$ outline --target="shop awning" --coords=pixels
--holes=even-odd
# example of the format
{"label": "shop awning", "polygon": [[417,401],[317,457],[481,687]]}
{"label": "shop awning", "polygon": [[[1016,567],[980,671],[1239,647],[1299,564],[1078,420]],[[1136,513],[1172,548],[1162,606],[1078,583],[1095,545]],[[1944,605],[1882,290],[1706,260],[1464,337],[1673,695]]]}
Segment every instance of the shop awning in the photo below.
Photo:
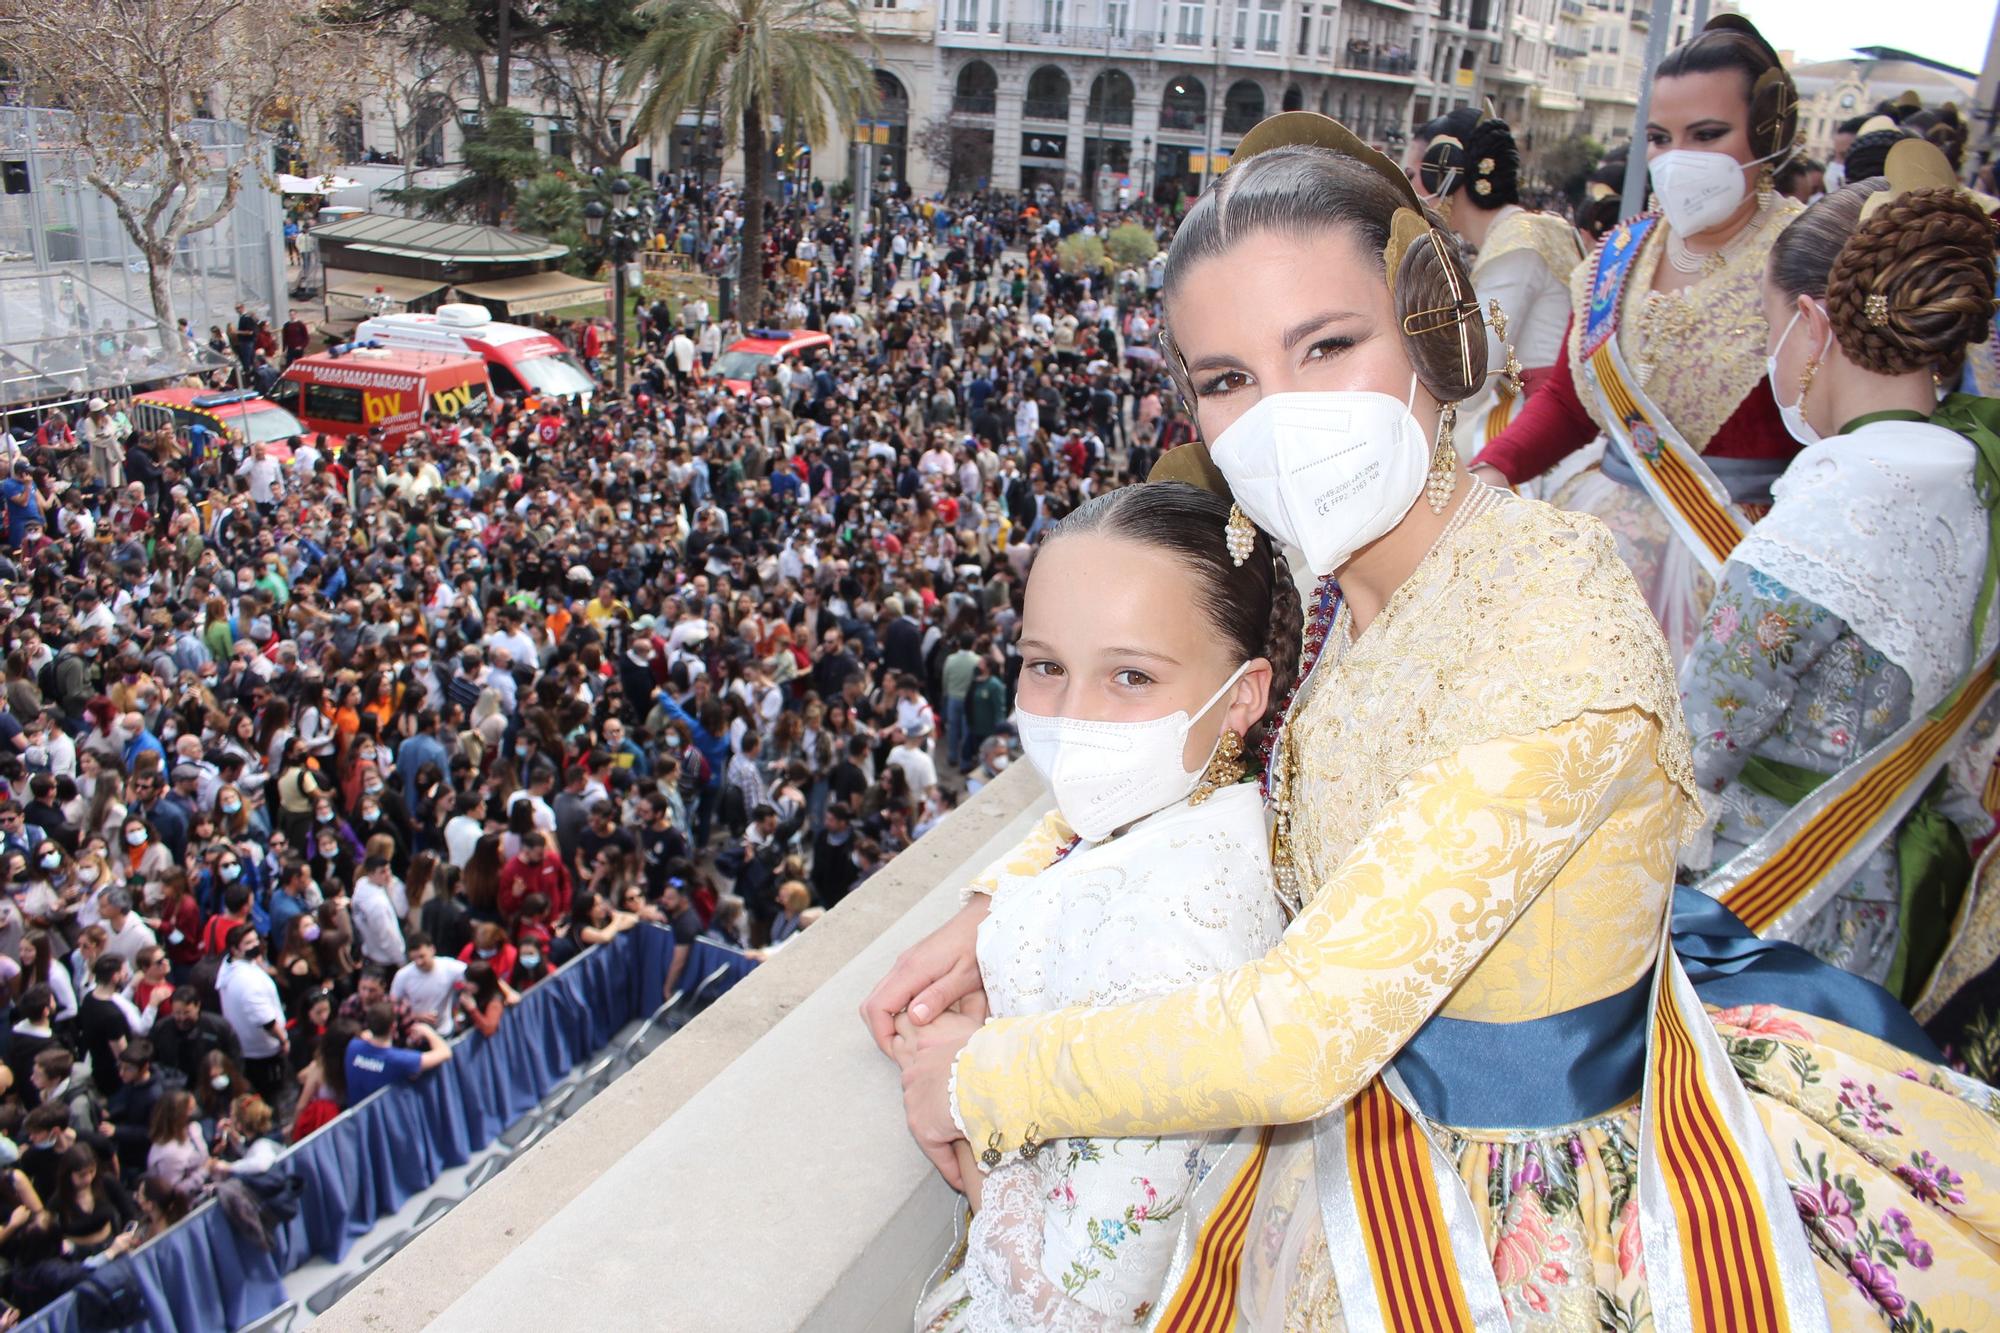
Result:
{"label": "shop awning", "polygon": [[326,291],[329,298],[353,302],[366,302],[379,294],[391,301],[406,304],[431,296],[442,290],[446,284],[430,279],[329,269],[326,273]]}
{"label": "shop awning", "polygon": [[559,272],[543,272],[513,278],[458,285],[456,290],[462,297],[501,304],[509,315],[520,315],[541,313],[588,303],[603,303],[606,299],[607,283],[601,280],[586,279]]}

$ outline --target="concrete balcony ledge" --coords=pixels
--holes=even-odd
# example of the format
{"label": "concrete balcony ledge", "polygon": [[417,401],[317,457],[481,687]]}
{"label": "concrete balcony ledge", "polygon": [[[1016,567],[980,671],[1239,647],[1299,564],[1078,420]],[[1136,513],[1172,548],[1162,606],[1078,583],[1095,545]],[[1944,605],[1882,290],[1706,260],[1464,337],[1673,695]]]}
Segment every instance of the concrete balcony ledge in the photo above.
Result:
{"label": "concrete balcony ledge", "polygon": [[591,1103],[414,1242],[320,1319],[314,1328],[382,1333],[420,1328],[485,1333],[537,1311],[563,1327],[677,1333],[882,1330],[907,1328],[916,1292],[944,1250],[955,1200],[903,1131],[897,1071],[874,1047],[857,1017],[858,1004],[900,953],[956,911],[958,889],[1031,828],[1049,803],[1039,781],[1024,763],[1005,773]]}

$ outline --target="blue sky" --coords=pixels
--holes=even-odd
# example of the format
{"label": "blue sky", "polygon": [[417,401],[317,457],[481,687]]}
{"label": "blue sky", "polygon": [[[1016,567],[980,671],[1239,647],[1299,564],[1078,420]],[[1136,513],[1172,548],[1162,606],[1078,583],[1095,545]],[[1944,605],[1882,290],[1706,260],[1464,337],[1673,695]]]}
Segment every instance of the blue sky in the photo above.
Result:
{"label": "blue sky", "polygon": [[1881,0],[1744,0],[1744,11],[1777,48],[1796,52],[1801,61],[1842,58],[1856,46],[1889,45],[1977,72],[1982,66],[1995,14],[1994,0],[1917,0],[1901,5],[1884,4]]}

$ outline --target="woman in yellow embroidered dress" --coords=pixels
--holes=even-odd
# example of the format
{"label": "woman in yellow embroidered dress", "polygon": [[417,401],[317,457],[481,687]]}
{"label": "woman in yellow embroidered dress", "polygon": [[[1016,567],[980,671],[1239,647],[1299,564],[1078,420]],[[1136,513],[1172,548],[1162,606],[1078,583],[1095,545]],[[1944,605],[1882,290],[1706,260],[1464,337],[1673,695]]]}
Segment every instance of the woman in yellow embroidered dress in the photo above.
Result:
{"label": "woman in yellow embroidered dress", "polygon": [[[1167,274],[1170,366],[1183,378],[1218,469],[1249,517],[1302,551],[1319,576],[1322,649],[1300,688],[1274,760],[1280,887],[1299,915],[1264,959],[1159,998],[974,1024],[945,1008],[979,987],[972,947],[983,899],[907,954],[863,1008],[878,1040],[900,1060],[912,1133],[950,1179],[961,1138],[986,1166],[1067,1136],[1175,1134],[1262,1124],[1288,1127],[1211,1189],[1212,1216],[1173,1300],[1147,1316],[1156,1328],[1780,1328],[1978,1327],[2000,1277],[2000,1135],[1990,1092],[1882,1040],[1820,1017],[1761,1004],[1704,1012],[1664,937],[1678,844],[1699,810],[1673,672],[1656,626],[1601,524],[1472,482],[1450,452],[1450,407],[1482,379],[1484,338],[1456,253],[1392,165],[1325,118],[1293,112],[1247,135],[1230,173],[1183,221]],[[1879,1004],[1873,1027],[1916,1046],[1907,1014]],[[1065,830],[1046,825],[1015,861],[1059,855]]]}
{"label": "woman in yellow embroidered dress", "polygon": [[[1473,459],[1473,474],[1497,484],[1522,485],[1549,472],[1623,424],[1596,383],[1593,353],[1608,340],[1632,389],[1650,400],[1653,422],[1638,433],[1642,449],[1662,430],[1674,429],[1734,504],[1754,514],[1770,502],[1769,486],[1797,451],[1766,391],[1759,282],[1771,243],[1801,206],[1770,189],[1768,169],[1793,151],[1797,129],[1797,94],[1772,49],[1741,16],[1724,15],[1662,62],[1654,81],[1645,148],[1660,213],[1626,221],[1570,276],[1574,313],[1548,384]],[[1712,587],[1702,553],[1646,487],[1631,453],[1615,442],[1602,445],[1602,459],[1549,496],[1560,507],[1595,514],[1610,526],[1678,661],[1699,629]]]}

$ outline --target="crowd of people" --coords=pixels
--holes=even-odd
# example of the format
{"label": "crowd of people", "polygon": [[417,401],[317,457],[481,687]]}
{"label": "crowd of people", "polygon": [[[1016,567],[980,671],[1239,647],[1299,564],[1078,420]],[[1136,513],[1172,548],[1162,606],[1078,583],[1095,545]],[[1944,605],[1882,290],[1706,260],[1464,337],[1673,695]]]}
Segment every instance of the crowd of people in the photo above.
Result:
{"label": "crowd of people", "polygon": [[[741,393],[707,371],[740,326],[702,298],[642,305],[621,402],[603,330],[563,329],[604,386],[593,402],[503,399],[485,419],[435,420],[393,449],[376,437],[295,439],[286,464],[238,441],[137,429],[117,400],[11,419],[0,443],[0,613],[7,639],[0,730],[0,960],[10,1002],[0,1143],[20,1213],[0,1239],[15,1302],[29,1308],[368,1093],[449,1060],[458,1033],[495,1031],[509,1006],[579,951],[648,921],[674,932],[676,974],[697,937],[760,954],[786,944],[1010,762],[1014,632],[1030,543],[1072,506],[1142,470],[1177,427],[1151,353],[1152,293],[1144,266],[1092,277],[1062,271],[1054,244],[1100,219],[987,198],[954,205],[891,199],[865,235],[820,202],[774,210],[765,257],[771,322],[829,333],[823,353],[770,365]],[[661,230],[708,268],[733,262],[736,198],[729,190],[682,181],[659,196]],[[226,349],[243,364],[269,363],[252,315]]]}
{"label": "crowd of people", "polygon": [[[650,922],[675,936],[673,988],[698,938],[761,956],[788,943],[1020,755],[1012,725],[1024,587],[1035,543],[1069,512],[1133,480],[1197,432],[1157,350],[1165,257],[1080,273],[1057,243],[1129,219],[999,197],[883,200],[865,226],[814,192],[771,207],[761,256],[767,306],[748,319],[705,297],[642,302],[627,350],[590,322],[558,328],[600,385],[592,403],[502,397],[483,418],[433,419],[393,448],[377,435],[293,440],[288,463],[236,440],[138,429],[116,400],[12,418],[0,438],[0,619],[7,626],[0,725],[0,991],[10,1006],[0,1078],[0,1292],[33,1310],[372,1092],[451,1060],[455,1037],[495,1033],[512,1005],[580,951]],[[1512,387],[1467,385],[1460,450],[1486,479],[1533,488],[1610,520],[1680,658],[1714,651],[1713,589],[1673,560],[1637,489],[1594,465],[1559,482],[1543,475],[1603,426],[1570,384],[1570,275],[1617,220],[1583,202],[1571,222],[1521,209],[1520,163],[1506,126],[1464,112],[1420,128],[1406,165],[1413,190],[1448,221],[1482,296],[1502,292],[1519,317],[1512,340],[1490,331],[1487,364],[1528,356]],[[681,176],[655,198],[660,243],[707,273],[741,273],[739,198],[728,188]],[[1702,425],[1769,483],[1793,451],[1774,447],[1780,414],[1753,373]],[[1872,889],[1830,908],[1821,954],[1884,980],[1896,939]],[[1732,223],[1771,236],[1686,270],[1745,303],[1793,206],[1767,190]],[[736,388],[713,372],[722,350],[758,326],[825,332],[826,348],[761,366]],[[209,344],[253,375],[305,344],[242,310]],[[1849,180],[1869,153],[1933,132],[1945,117],[1896,106],[1841,148]],[[1781,186],[1810,197],[1838,174],[1789,164]],[[1702,750],[1703,780],[1725,788],[1737,769]],[[1148,208],[1135,215],[1164,247],[1172,225]],[[1673,372],[1650,391],[1676,408]],[[609,390],[622,355],[630,392]]]}

